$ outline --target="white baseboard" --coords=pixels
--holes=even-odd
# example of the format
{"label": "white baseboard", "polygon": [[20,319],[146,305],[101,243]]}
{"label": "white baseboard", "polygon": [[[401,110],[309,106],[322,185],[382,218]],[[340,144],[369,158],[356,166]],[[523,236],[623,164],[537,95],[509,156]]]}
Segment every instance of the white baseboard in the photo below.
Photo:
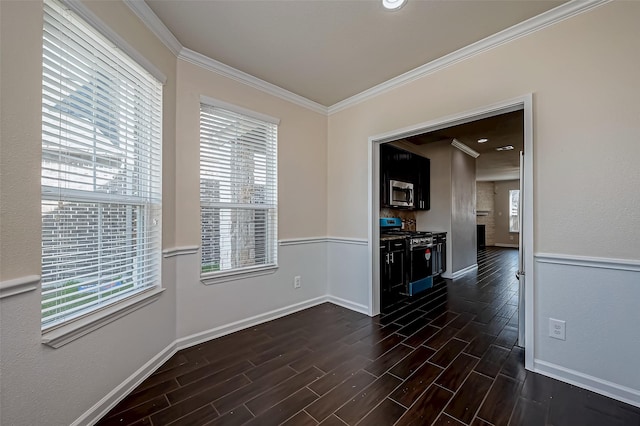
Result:
{"label": "white baseboard", "polygon": [[176,342],[173,342],[141,367],[123,382],[115,388],[71,424],[71,426],[92,425],[96,423],[131,392],[177,352]]}
{"label": "white baseboard", "polygon": [[368,316],[369,314],[369,309],[367,306],[357,303],[344,299],[333,296],[327,296],[327,301],[334,304],[351,310],[357,312],[364,314]]}
{"label": "white baseboard", "polygon": [[260,324],[309,308],[328,301],[327,295],[319,297],[277,309],[245,319],[237,321],[184,337],[176,340],[176,345],[179,350],[187,348],[216,338]]}
{"label": "white baseboard", "polygon": [[73,422],[71,426],[77,426],[97,423],[98,421],[178,351],[228,334],[260,324],[315,306],[327,302],[332,303],[363,314],[368,315],[368,307],[343,299],[331,296],[322,296],[291,305],[248,318],[178,339],[169,345],[145,364]]}
{"label": "white baseboard", "polygon": [[551,363],[534,358],[534,372],[577,386],[611,398],[624,402],[640,408],[640,390],[630,388],[623,386],[595,377],[573,370]]}
{"label": "white baseboard", "polygon": [[442,274],[443,279],[444,278],[451,279],[456,279],[471,271],[477,270],[478,266],[477,262],[476,264],[471,265],[461,270],[455,272],[451,274],[448,271]]}
{"label": "white baseboard", "polygon": [[494,245],[495,247],[510,248],[519,248],[519,245],[517,244],[511,244],[495,243]]}

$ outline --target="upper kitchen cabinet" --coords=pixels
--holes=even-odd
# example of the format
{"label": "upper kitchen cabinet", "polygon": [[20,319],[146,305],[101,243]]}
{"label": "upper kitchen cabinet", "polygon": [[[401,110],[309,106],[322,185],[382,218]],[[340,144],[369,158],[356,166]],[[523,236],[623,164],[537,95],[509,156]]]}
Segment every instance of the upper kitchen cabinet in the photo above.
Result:
{"label": "upper kitchen cabinet", "polygon": [[380,207],[387,207],[422,210],[428,210],[430,206],[430,160],[410,152],[395,147],[384,143],[380,148]]}
{"label": "upper kitchen cabinet", "polygon": [[414,156],[417,170],[417,185],[415,198],[416,200],[415,205],[418,210],[430,210],[430,159],[417,155]]}
{"label": "upper kitchen cabinet", "polygon": [[380,145],[380,166],[381,174],[388,174],[387,178],[392,180],[405,181],[413,183],[415,175],[414,154],[408,152],[387,144]]}

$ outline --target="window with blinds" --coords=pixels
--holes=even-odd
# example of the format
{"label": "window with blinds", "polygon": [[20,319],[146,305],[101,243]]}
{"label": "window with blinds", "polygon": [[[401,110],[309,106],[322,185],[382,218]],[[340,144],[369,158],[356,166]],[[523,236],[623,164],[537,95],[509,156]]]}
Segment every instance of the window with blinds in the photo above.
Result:
{"label": "window with blinds", "polygon": [[520,207],[520,199],[519,201],[520,191],[518,190],[509,190],[509,232],[519,233],[520,231],[519,227],[520,227],[519,215]]}
{"label": "window with blinds", "polygon": [[200,192],[202,249],[201,254],[201,275],[213,277],[235,272],[248,271],[277,266],[277,120],[266,117],[258,117],[208,103],[201,103],[200,114]]}
{"label": "window with blinds", "polygon": [[161,254],[161,126],[162,84],[80,18],[56,1],[44,0],[43,60],[41,202],[42,224],[42,328],[47,329],[87,314],[160,284]]}

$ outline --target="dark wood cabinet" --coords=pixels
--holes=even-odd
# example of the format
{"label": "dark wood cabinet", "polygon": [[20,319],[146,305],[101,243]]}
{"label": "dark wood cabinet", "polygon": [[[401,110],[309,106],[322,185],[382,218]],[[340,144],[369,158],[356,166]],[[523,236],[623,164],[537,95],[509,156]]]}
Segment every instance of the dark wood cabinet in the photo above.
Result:
{"label": "dark wood cabinet", "polygon": [[430,210],[430,159],[416,155],[415,159],[417,174],[417,184],[415,197],[417,210]]}
{"label": "dark wood cabinet", "polygon": [[406,242],[403,238],[395,240],[381,242],[380,251],[380,284],[381,306],[385,307],[395,302],[401,294],[405,293],[405,276],[406,272],[404,267],[405,263],[406,249]]}
{"label": "dark wood cabinet", "polygon": [[390,186],[389,184],[390,180],[395,180],[414,184],[414,207],[411,209],[420,210],[430,210],[430,161],[429,159],[387,144],[380,145],[380,207],[389,207]]}

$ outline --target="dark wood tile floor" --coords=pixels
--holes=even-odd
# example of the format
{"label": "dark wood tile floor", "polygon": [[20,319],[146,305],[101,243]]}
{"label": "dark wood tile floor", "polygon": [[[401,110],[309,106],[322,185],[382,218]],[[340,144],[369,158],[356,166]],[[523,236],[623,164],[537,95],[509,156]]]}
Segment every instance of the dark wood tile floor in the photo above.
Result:
{"label": "dark wood tile floor", "polygon": [[517,260],[516,250],[489,248],[478,253],[479,270],[454,281],[443,281],[425,294],[398,304],[379,316],[371,318],[331,304],[325,304],[178,352],[101,420],[99,425],[342,425],[527,425],[573,426],[578,425],[640,425],[640,409],[525,370],[523,350],[517,346],[517,282],[514,278]]}

